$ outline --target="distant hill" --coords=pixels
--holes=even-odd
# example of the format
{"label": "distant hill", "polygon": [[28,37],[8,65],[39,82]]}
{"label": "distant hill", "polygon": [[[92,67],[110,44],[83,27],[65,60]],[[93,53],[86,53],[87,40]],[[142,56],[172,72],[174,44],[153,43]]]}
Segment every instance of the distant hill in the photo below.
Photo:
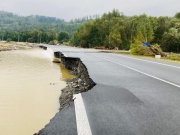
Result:
{"label": "distant hill", "polygon": [[1,11],[0,12],[0,31],[6,32],[10,32],[15,31],[19,32],[27,30],[39,29],[43,29],[44,31],[48,32],[53,29],[55,29],[57,33],[62,32],[60,31],[65,31],[71,34],[78,29],[78,27],[88,20],[92,20],[98,17],[96,16],[98,15],[89,18],[87,17],[80,18],[72,20],[69,22],[65,22],[64,19],[61,19],[53,17],[42,16],[38,15],[24,16],[20,16],[9,12]]}

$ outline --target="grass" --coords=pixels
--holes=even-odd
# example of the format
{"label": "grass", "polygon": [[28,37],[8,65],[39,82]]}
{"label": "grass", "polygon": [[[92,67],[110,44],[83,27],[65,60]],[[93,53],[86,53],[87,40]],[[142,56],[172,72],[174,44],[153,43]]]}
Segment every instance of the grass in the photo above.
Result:
{"label": "grass", "polygon": [[166,59],[176,61],[180,61],[180,54],[170,53],[166,58]]}
{"label": "grass", "polygon": [[127,54],[127,55],[131,53],[129,51],[119,50],[103,50],[100,52],[110,53],[123,54]]}
{"label": "grass", "polygon": [[[136,55],[131,54],[130,51],[118,50],[103,50],[100,52],[109,53],[122,54],[129,55],[137,57],[154,59],[154,56],[150,56]],[[180,62],[180,54],[169,53],[171,54],[167,55],[167,57],[161,57],[163,58],[158,60],[163,60],[168,61],[168,60],[172,61],[176,61]]]}
{"label": "grass", "polygon": [[0,47],[7,47],[12,45],[8,43],[0,43]]}
{"label": "grass", "polygon": [[12,44],[8,43],[0,42],[0,51],[5,50],[10,50],[14,49],[14,46]]}

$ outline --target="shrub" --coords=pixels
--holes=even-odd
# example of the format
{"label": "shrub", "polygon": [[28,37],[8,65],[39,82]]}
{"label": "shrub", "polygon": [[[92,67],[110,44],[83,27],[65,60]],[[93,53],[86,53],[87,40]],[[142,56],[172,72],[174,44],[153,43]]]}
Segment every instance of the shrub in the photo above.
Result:
{"label": "shrub", "polygon": [[171,53],[165,58],[172,60],[180,61],[180,55],[172,53]]}
{"label": "shrub", "polygon": [[54,41],[50,41],[49,44],[50,45],[57,45],[58,43],[58,41],[56,40],[52,40]]}
{"label": "shrub", "polygon": [[140,44],[133,44],[130,46],[131,52],[131,54],[135,55],[139,55],[150,56],[161,55],[162,57],[166,56],[164,52],[162,50],[158,44],[152,45],[149,47],[143,46]]}
{"label": "shrub", "polygon": [[13,40],[10,38],[9,38],[5,41],[10,42]]}
{"label": "shrub", "polygon": [[51,41],[50,40],[49,45],[54,45],[54,43],[55,42]]}
{"label": "shrub", "polygon": [[28,38],[28,40],[27,41],[31,43],[34,43],[34,39],[32,38]]}
{"label": "shrub", "polygon": [[139,55],[150,56],[154,56],[154,54],[151,50],[150,47],[146,47],[138,44],[132,44],[130,47],[131,51],[131,54],[135,55]]}
{"label": "shrub", "polygon": [[70,42],[63,42],[63,46],[64,45],[70,46]]}

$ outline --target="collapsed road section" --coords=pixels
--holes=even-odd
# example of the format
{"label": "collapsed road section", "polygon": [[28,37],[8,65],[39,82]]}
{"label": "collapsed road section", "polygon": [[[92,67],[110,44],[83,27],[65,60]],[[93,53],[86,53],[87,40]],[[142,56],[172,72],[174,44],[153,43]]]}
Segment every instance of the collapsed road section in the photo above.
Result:
{"label": "collapsed road section", "polygon": [[76,94],[88,91],[89,90],[94,86],[97,85],[93,81],[89,76],[86,66],[83,63],[79,58],[67,57],[66,57],[60,52],[56,52],[54,53],[56,58],[59,57],[61,60],[62,64],[64,64],[65,68],[71,70],[71,74],[75,75],[76,77],[77,78],[69,79],[67,81],[67,87],[62,90],[62,93],[59,100],[60,102],[60,110],[69,105],[72,100],[73,102],[73,95]]}
{"label": "collapsed road section", "polygon": [[[72,74],[77,77],[75,78],[69,79],[65,82],[67,82],[67,86],[63,89],[60,91],[62,91],[61,95],[59,99],[60,106],[60,110],[50,122],[50,123],[45,126],[45,128],[44,128],[34,135],[45,135],[55,133],[59,134],[63,134],[65,129],[67,134],[67,127],[63,126],[65,125],[64,123],[62,127],[60,123],[58,126],[59,127],[56,126],[58,122],[61,123],[64,121],[66,121],[66,118],[63,116],[61,115],[65,114],[65,110],[67,115],[71,109],[73,115],[70,116],[70,117],[66,115],[67,117],[67,122],[71,117],[75,117],[74,113],[72,109],[73,108],[68,108],[75,99],[73,99],[73,95],[76,94],[88,91],[89,90],[97,84],[89,77],[88,71],[86,67],[80,59],[80,58],[69,57],[65,57],[63,53],[58,51],[59,52],[54,52],[54,57],[60,59],[61,63],[64,64],[65,68],[71,70],[71,74]],[[72,127],[74,127],[73,123],[73,120],[70,120],[71,122],[69,123],[73,125]],[[69,133],[71,133],[72,129],[68,129],[70,130]],[[55,131],[50,131],[50,130],[54,130]],[[72,134],[77,134],[77,132],[75,133]],[[53,129],[56,127],[57,129]]]}

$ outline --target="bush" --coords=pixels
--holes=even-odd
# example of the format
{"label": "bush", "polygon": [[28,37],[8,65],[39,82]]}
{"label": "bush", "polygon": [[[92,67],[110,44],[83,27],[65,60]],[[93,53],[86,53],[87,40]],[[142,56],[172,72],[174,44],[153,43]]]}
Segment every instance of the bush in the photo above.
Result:
{"label": "bush", "polygon": [[10,42],[13,40],[10,38],[9,38],[5,41]]}
{"label": "bush", "polygon": [[31,43],[34,43],[34,39],[32,38],[28,38],[28,40],[27,41]]}
{"label": "bush", "polygon": [[64,45],[70,46],[70,42],[63,42],[63,46]]}
{"label": "bush", "polygon": [[180,55],[172,53],[171,53],[165,58],[172,60],[180,61]]}
{"label": "bush", "polygon": [[152,45],[149,47],[144,46],[140,44],[132,44],[130,47],[131,50],[131,54],[136,55],[150,56],[161,55],[162,57],[166,56],[164,52],[162,50],[158,44]]}
{"label": "bush", "polygon": [[150,56],[154,56],[154,54],[151,50],[150,47],[146,47],[138,44],[132,44],[130,47],[131,51],[131,54],[135,55],[139,55]]}
{"label": "bush", "polygon": [[50,45],[57,45],[58,43],[58,41],[56,40],[52,40],[54,41],[50,41],[49,44]]}
{"label": "bush", "polygon": [[49,45],[54,45],[54,43],[55,42],[51,41],[50,40]]}

